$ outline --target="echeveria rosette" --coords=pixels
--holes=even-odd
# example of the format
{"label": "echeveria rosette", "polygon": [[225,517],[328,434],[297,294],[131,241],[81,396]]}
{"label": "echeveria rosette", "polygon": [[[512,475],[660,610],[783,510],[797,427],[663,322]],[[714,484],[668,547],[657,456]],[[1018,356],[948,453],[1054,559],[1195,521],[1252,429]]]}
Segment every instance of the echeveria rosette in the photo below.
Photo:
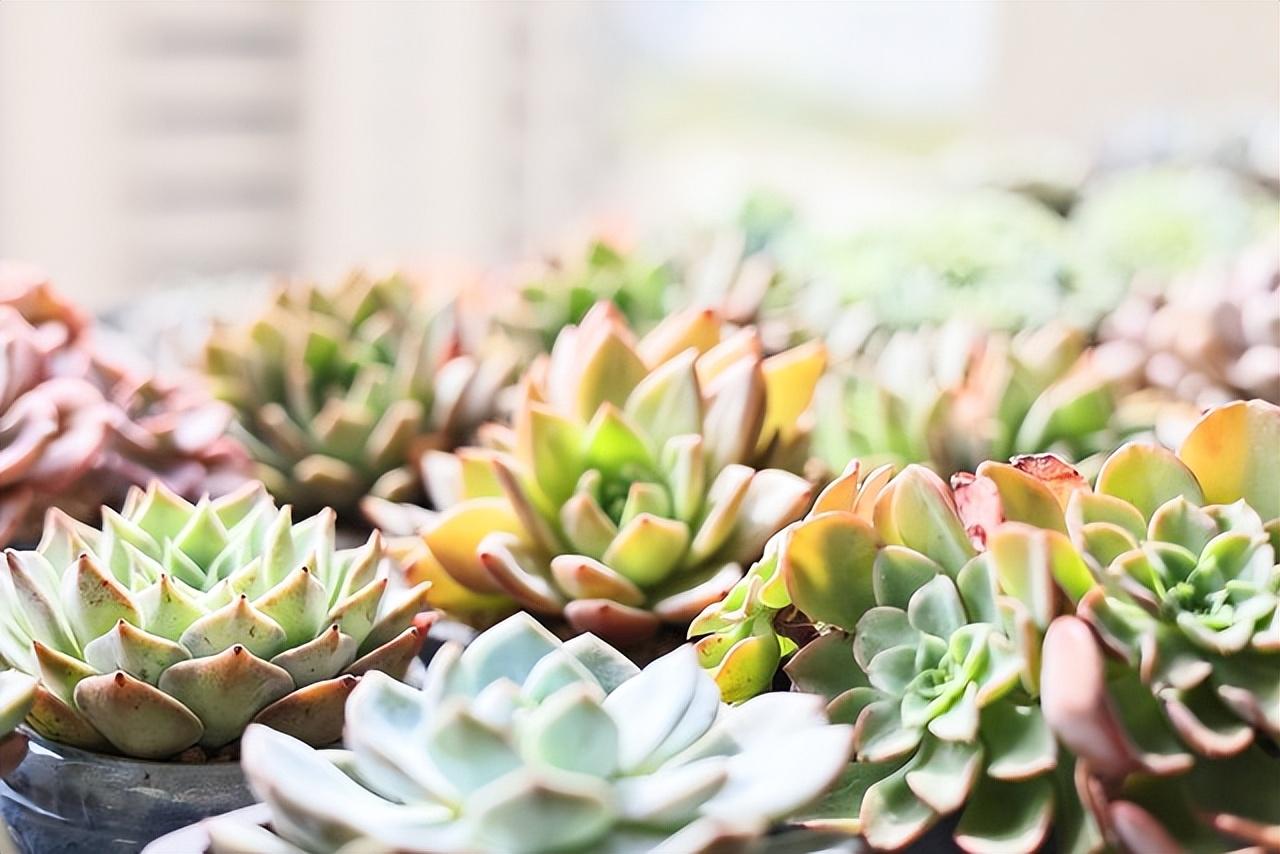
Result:
{"label": "echeveria rosette", "polygon": [[563,644],[526,614],[518,614],[484,632],[465,650],[448,645],[432,660],[422,690],[371,675],[350,695],[343,751],[317,752],[284,735],[253,726],[245,736],[242,763],[252,789],[269,807],[269,828],[245,823],[234,815],[206,823],[212,851],[251,854],[285,851],[388,850],[411,852],[501,851],[516,854],[667,851],[698,852],[741,850],[820,795],[834,780],[850,754],[850,727],[828,723],[820,698],[798,694],[769,695],[737,708],[726,707],[686,646],[639,670],[617,651],[588,634]]}
{"label": "echeveria rosette", "polygon": [[1278,208],[1272,198],[1229,173],[1209,168],[1161,166],[1117,172],[1087,186],[1080,204],[1072,210],[1070,223],[1083,278],[1091,289],[1121,297],[1134,276],[1145,276],[1161,280],[1211,264],[1224,262],[1274,230]]}
{"label": "echeveria rosette", "polygon": [[594,305],[603,300],[613,303],[634,328],[647,330],[660,322],[672,308],[671,302],[678,280],[671,264],[649,261],[638,251],[611,237],[595,236],[582,247],[569,249],[564,255],[536,265],[509,272],[506,277],[513,280],[511,303],[500,312],[501,325],[518,338],[528,338],[535,352],[549,352],[563,328],[580,324]]}
{"label": "echeveria rosette", "polygon": [[104,507],[102,528],[92,528],[53,510],[37,551],[7,553],[7,567],[0,569],[0,655],[9,666],[40,678],[36,702],[27,722],[40,735],[75,746],[147,758],[169,758],[196,745],[210,753],[238,739],[249,721],[266,723],[319,745],[335,741],[341,732],[343,702],[362,674],[375,669],[402,676],[423,642],[426,583],[405,590],[384,554],[379,533],[358,549],[335,550],[335,517],[331,509],[294,524],[289,506],[278,508],[259,483],[222,498],[189,503],[157,483],[145,490],[133,489],[119,513]]}
{"label": "echeveria rosette", "polygon": [[833,373],[821,389],[814,445],[825,462],[837,470],[852,458],[871,465],[925,463],[946,475],[972,470],[984,460],[1003,460],[1019,454],[1054,452],[1076,460],[1113,447],[1135,426],[1121,422],[1115,403],[1115,383],[1093,356],[1083,332],[1055,323],[1013,334],[980,331],[967,324],[952,321],[940,327],[898,331],[870,343],[839,373]]}
{"label": "echeveria rosette", "polygon": [[803,283],[804,290],[796,294],[801,321],[811,329],[831,330],[833,349],[841,337],[869,327],[908,328],[940,323],[957,316],[971,317],[984,329],[1015,329],[1059,319],[1086,321],[1094,307],[1082,304],[1075,290],[1069,236],[1063,219],[1039,204],[1014,194],[993,191],[964,194],[913,210],[909,215],[880,219],[823,251],[824,263],[818,273],[819,287]]}
{"label": "echeveria rosette", "polygon": [[[860,481],[856,462],[820,496],[814,512],[779,536],[775,566],[742,584],[772,605],[790,604],[812,621],[820,634],[797,652],[786,668],[797,688],[827,695],[832,719],[855,723],[856,761],[812,821],[857,829],[874,848],[894,849],[909,845],[944,815],[957,814],[956,842],[968,851],[1035,851],[1054,827],[1070,849],[1087,829],[1057,792],[1062,785],[1057,748],[1037,705],[1039,685],[1035,637],[1053,615],[1059,575],[1077,586],[1083,567],[1063,533],[1009,522],[974,544],[948,486],[930,470],[913,465],[894,478],[883,468]],[[761,685],[779,656],[752,655],[768,644],[756,621],[754,638],[735,640],[732,611],[713,607],[704,618],[728,623],[702,643],[722,658],[711,664],[721,686]]]}
{"label": "echeveria rosette", "polygon": [[148,366],[123,361],[108,343],[99,340],[87,315],[61,296],[39,270],[17,265],[0,265],[0,468],[0,543],[36,541],[45,511],[52,505],[81,519],[94,519],[101,504],[118,506],[130,487],[158,478],[183,495],[222,494],[244,482],[249,462],[242,446],[225,434],[231,413],[225,405],[214,401],[200,382],[173,382],[155,375]]}
{"label": "echeveria rosette", "polygon": [[428,448],[451,449],[466,440],[477,425],[492,415],[496,393],[509,380],[511,357],[496,350],[483,360],[464,352],[455,312],[440,294],[431,294],[403,275],[379,276],[355,273],[333,290],[302,282],[283,287],[260,317],[245,326],[215,328],[206,349],[206,367],[218,395],[237,409],[240,434],[258,463],[258,475],[274,494],[309,512],[329,504],[345,518],[354,515],[359,500],[368,494],[399,500],[419,499],[422,491],[414,461]]}
{"label": "echeveria rosette", "polygon": [[434,580],[433,604],[476,623],[517,605],[540,614],[563,615],[573,628],[627,644],[649,638],[665,622],[681,626],[727,591],[761,553],[769,537],[804,512],[812,495],[808,482],[794,473],[765,466],[772,461],[799,466],[805,457],[805,412],[825,359],[821,346],[809,345],[764,358],[755,330],[743,329],[724,338],[714,311],[684,311],[638,341],[613,307],[602,302],[578,326],[565,328],[548,358],[539,360],[526,375],[513,429],[491,428],[489,447],[426,455],[424,466],[438,515],[378,502],[366,503],[372,519],[397,534],[420,529],[420,539],[411,545],[415,576]]}

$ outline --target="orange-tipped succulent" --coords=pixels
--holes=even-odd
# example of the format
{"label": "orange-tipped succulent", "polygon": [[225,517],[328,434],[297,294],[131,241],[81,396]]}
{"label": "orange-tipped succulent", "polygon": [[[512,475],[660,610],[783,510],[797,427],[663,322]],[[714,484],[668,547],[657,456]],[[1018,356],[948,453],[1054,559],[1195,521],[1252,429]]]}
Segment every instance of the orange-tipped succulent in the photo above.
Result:
{"label": "orange-tipped succulent", "polygon": [[347,521],[364,495],[415,501],[422,491],[413,462],[426,448],[453,449],[492,413],[496,393],[509,379],[511,360],[498,352],[481,361],[464,351],[457,313],[440,294],[431,294],[403,275],[373,276],[357,272],[333,290],[302,282],[284,286],[261,316],[246,326],[216,328],[206,348],[206,363],[217,394],[236,408],[239,432],[256,460],[258,475],[274,494],[308,511],[331,505]]}
{"label": "orange-tipped succulent", "polygon": [[812,496],[808,482],[791,471],[805,459],[806,412],[825,357],[820,346],[810,345],[765,358],[758,335],[750,328],[724,334],[717,314],[703,310],[677,314],[638,340],[610,304],[600,303],[578,325],[564,329],[549,355],[534,364],[524,379],[513,427],[487,430],[487,447],[426,455],[423,464],[437,513],[377,501],[366,504],[372,518],[390,531],[420,534],[412,542],[415,576],[435,581],[433,604],[475,623],[519,606],[544,615],[563,615],[577,631],[590,631],[619,643],[651,637],[664,622],[682,625],[732,587],[772,534],[804,513]]}

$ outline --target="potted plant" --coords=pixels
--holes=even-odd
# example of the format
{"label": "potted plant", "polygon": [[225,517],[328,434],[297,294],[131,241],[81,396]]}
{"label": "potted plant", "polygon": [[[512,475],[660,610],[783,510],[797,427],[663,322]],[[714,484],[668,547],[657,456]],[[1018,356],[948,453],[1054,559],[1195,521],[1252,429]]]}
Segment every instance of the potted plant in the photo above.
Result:
{"label": "potted plant", "polygon": [[579,325],[564,328],[549,356],[537,360],[523,378],[512,429],[493,425],[484,430],[485,446],[425,455],[423,465],[436,512],[374,500],[366,501],[368,515],[387,532],[406,535],[413,576],[433,581],[432,605],[479,626],[519,607],[567,624],[570,632],[591,632],[646,658],[678,644],[687,621],[733,586],[770,536],[803,513],[813,495],[809,482],[795,473],[807,455],[806,411],[825,359],[822,347],[812,343],[765,359],[757,332],[748,328],[725,334],[718,316],[710,310],[681,311],[638,340],[612,304],[599,302]]}
{"label": "potted plant", "polygon": [[251,786],[266,808],[217,819],[154,843],[148,852],[254,852],[364,850],[432,852],[724,851],[760,844],[770,829],[814,799],[833,781],[847,760],[852,729],[828,723],[821,698],[797,694],[768,695],[732,709],[721,702],[714,682],[700,669],[690,648],[681,647],[640,670],[614,649],[589,634],[562,642],[523,612],[482,633],[466,650],[450,645],[433,659],[421,690],[371,673],[348,698],[344,751],[318,751],[283,733],[252,725],[245,735],[242,761]]}
{"label": "potted plant", "polygon": [[344,700],[365,673],[378,670],[400,677],[418,653],[430,616],[424,615],[426,584],[406,588],[392,571],[377,533],[359,549],[335,550],[335,516],[329,509],[295,524],[288,505],[279,509],[257,482],[222,498],[189,503],[158,483],[131,491],[120,513],[104,508],[101,528],[91,527],[52,510],[37,550],[9,553],[0,573],[0,654],[6,664],[39,679],[27,724],[32,754],[7,777],[1,808],[18,842],[27,852],[84,851],[131,852],[170,828],[250,802],[235,756],[238,739],[251,721],[274,727],[318,746],[335,742],[341,734]]}

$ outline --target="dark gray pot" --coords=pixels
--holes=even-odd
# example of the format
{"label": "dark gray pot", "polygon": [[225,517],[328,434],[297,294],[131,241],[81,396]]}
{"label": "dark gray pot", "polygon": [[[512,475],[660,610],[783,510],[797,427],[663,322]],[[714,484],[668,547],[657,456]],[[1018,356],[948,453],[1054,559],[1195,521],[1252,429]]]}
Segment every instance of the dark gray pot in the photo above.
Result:
{"label": "dark gray pot", "polygon": [[186,825],[254,803],[237,762],[187,764],[144,761],[89,752],[51,742],[30,733],[30,750],[22,764],[0,782],[0,810],[20,851],[32,854],[136,854],[151,840]]}

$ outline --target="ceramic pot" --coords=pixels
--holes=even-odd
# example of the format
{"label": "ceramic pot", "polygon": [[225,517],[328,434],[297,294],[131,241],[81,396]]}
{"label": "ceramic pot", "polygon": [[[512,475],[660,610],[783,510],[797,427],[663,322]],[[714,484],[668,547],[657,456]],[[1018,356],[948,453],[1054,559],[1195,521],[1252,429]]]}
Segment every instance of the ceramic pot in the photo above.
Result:
{"label": "ceramic pot", "polygon": [[135,854],[153,839],[194,822],[254,803],[237,762],[198,764],[154,762],[88,752],[52,742],[30,733],[29,753],[23,762],[0,781],[0,811],[20,852],[27,854]]}

